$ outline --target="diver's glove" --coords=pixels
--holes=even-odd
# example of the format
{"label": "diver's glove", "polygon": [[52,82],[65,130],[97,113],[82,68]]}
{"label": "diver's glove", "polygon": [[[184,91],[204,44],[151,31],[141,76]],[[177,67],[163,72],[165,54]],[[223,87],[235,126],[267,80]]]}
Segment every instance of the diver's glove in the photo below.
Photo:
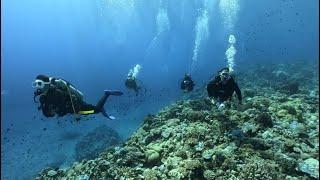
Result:
{"label": "diver's glove", "polygon": [[210,102],[214,105],[216,102],[214,98],[210,98]]}
{"label": "diver's glove", "polygon": [[221,110],[225,108],[225,104],[223,103],[222,103],[218,106],[218,110]]}

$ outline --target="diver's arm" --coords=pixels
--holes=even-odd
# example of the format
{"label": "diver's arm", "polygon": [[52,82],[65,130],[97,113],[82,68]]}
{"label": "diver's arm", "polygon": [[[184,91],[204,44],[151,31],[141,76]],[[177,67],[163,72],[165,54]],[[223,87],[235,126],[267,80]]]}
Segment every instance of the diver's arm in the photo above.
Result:
{"label": "diver's arm", "polygon": [[38,110],[41,110],[43,107],[45,103],[44,96],[40,96],[39,100],[40,104],[40,107],[39,105]]}
{"label": "diver's arm", "polygon": [[137,81],[139,82],[139,86],[137,83],[138,89],[139,90],[144,90],[145,93],[147,91],[147,89],[143,83],[142,81],[138,80]]}
{"label": "diver's arm", "polygon": [[216,98],[217,96],[215,84],[208,83],[210,84],[207,85],[207,89],[208,95],[211,99],[212,97]]}
{"label": "diver's arm", "polygon": [[194,81],[191,80],[192,86],[195,86],[196,84],[195,85]]}
{"label": "diver's arm", "polygon": [[180,85],[180,89],[184,89],[184,79],[181,79],[178,81]]}
{"label": "diver's arm", "polygon": [[218,84],[221,80],[220,76],[216,76],[217,77],[213,77],[215,78],[213,79],[208,83],[211,84]]}
{"label": "diver's arm", "polygon": [[185,85],[183,81],[182,81],[180,85],[180,88],[183,89],[185,88]]}
{"label": "diver's arm", "polygon": [[52,110],[52,104],[50,107],[50,105],[46,103],[42,103],[44,104],[41,104],[41,108],[42,112],[45,117],[54,117],[55,114]]}
{"label": "diver's arm", "polygon": [[242,96],[241,91],[238,85],[233,78],[234,89],[236,93],[240,104],[242,103]]}
{"label": "diver's arm", "polygon": [[207,91],[210,98],[213,97],[215,97],[216,99],[217,95],[216,89],[218,82],[219,84],[220,79],[220,78],[221,77],[217,76],[209,82],[207,86]]}
{"label": "diver's arm", "polygon": [[[145,87],[144,86],[143,82],[137,79],[136,78],[137,83],[138,81],[137,86],[141,87]],[[138,84],[139,84],[139,85],[138,86]]]}
{"label": "diver's arm", "polygon": [[[144,89],[145,92],[147,90],[142,81],[138,80],[136,81],[138,81],[137,85],[137,89],[138,91]],[[138,83],[139,83],[139,84],[138,85]]]}

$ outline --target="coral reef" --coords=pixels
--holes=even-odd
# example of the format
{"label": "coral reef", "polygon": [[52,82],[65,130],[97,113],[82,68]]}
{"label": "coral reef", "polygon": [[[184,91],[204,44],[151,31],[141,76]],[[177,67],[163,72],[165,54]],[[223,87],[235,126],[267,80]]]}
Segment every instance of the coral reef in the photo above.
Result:
{"label": "coral reef", "polygon": [[[231,108],[220,111],[204,97],[202,92],[196,92],[190,96],[199,98],[179,101],[162,109],[158,114],[145,117],[143,124],[129,139],[119,146],[110,148],[101,153],[97,158],[74,163],[72,167],[65,169],[44,168],[38,175],[36,179],[171,179],[283,179],[318,179],[319,169],[319,124],[318,90],[313,90],[316,96],[310,96],[306,89],[310,89],[308,84],[300,83],[298,91],[290,92],[284,92],[277,90],[277,86],[273,86],[265,79],[272,78],[277,84],[285,77],[286,81],[294,76],[297,80],[301,75],[295,73],[292,77],[285,67],[275,66],[271,68],[252,67],[243,74],[239,74],[238,80],[245,91],[243,105],[239,106],[235,103],[231,103]],[[254,80],[249,81],[255,73]]]}
{"label": "coral reef", "polygon": [[111,128],[104,125],[94,129],[94,130],[83,137],[81,139],[76,145],[75,150],[75,156],[77,161],[80,161],[84,159],[91,159],[96,157],[104,150],[108,147],[113,146],[118,144],[122,141],[121,140],[117,132]]}

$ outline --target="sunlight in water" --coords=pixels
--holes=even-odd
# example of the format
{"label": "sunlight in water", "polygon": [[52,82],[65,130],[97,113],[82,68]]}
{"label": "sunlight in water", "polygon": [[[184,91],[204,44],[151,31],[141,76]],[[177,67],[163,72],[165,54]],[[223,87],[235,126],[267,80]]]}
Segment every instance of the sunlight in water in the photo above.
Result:
{"label": "sunlight in water", "polygon": [[156,49],[156,48],[159,44],[158,40],[160,40],[162,35],[170,30],[170,22],[168,16],[167,10],[167,6],[163,5],[162,1],[160,1],[160,4],[156,18],[156,24],[157,30],[156,34],[149,44],[149,45],[146,51],[146,55],[147,55],[152,51],[150,50]]}
{"label": "sunlight in water", "polygon": [[202,15],[197,18],[196,27],[195,26],[196,32],[194,44],[193,55],[192,60],[191,71],[193,72],[197,62],[199,49],[201,45],[202,42],[208,38],[209,34],[208,22],[209,20],[208,16],[208,12],[205,8],[201,14]]}
{"label": "sunlight in water", "polygon": [[209,35],[209,11],[212,7],[212,2],[213,4],[214,0],[206,0],[202,3],[204,3],[204,7],[201,9],[201,13],[197,20],[195,27],[195,37],[194,44],[192,61],[191,68],[191,72],[193,72],[195,70],[196,64],[198,60],[198,56],[200,48],[201,48],[201,44],[208,39]]}
{"label": "sunlight in water", "polygon": [[168,19],[167,9],[161,8],[159,8],[159,9],[156,20],[157,24],[157,36],[164,32],[169,30],[170,28],[169,17]]}
{"label": "sunlight in water", "polygon": [[135,0],[103,0],[102,10],[103,9],[101,16],[104,16],[110,25],[108,26],[114,28],[115,33],[114,36],[115,43],[122,44],[127,40],[127,32],[130,31],[130,27],[134,22],[136,18],[135,13]]}
{"label": "sunlight in water", "polygon": [[131,13],[134,9],[134,0],[106,0],[105,3],[106,1],[106,6],[111,9],[115,9],[119,11],[121,11],[121,13]]}

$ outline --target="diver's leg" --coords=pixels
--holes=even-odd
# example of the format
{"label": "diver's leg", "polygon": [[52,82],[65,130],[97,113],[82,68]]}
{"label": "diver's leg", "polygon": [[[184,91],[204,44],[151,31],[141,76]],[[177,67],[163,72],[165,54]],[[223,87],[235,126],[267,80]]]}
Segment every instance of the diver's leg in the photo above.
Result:
{"label": "diver's leg", "polygon": [[86,115],[89,114],[93,114],[88,112],[86,113],[83,112],[85,111],[90,111],[94,110],[94,113],[100,113],[98,112],[97,111],[96,106],[94,106],[94,105],[83,102],[79,108],[79,111],[81,115],[82,113]]}
{"label": "diver's leg", "polygon": [[119,96],[123,94],[121,91],[114,91],[108,90],[104,90],[105,93],[104,94],[98,102],[96,106],[96,112],[98,113],[100,112],[106,117],[113,120],[114,119],[116,118],[112,116],[107,114],[104,108],[104,105],[107,99],[110,95],[114,95]]}
{"label": "diver's leg", "polygon": [[121,91],[113,90],[104,90],[105,93],[104,94],[98,102],[96,106],[96,109],[100,112],[102,112],[102,110],[106,101],[109,96],[110,95],[114,95],[119,96],[123,94]]}
{"label": "diver's leg", "polygon": [[103,115],[104,116],[112,120],[116,119],[115,118],[115,117],[107,114],[104,108],[103,109],[102,107],[101,112]]}
{"label": "diver's leg", "polygon": [[139,93],[139,89],[137,88],[136,88],[134,90],[136,94],[137,97]]}
{"label": "diver's leg", "polygon": [[96,107],[97,111],[102,112],[103,107],[106,101],[110,94],[105,93],[100,99],[97,104]]}

